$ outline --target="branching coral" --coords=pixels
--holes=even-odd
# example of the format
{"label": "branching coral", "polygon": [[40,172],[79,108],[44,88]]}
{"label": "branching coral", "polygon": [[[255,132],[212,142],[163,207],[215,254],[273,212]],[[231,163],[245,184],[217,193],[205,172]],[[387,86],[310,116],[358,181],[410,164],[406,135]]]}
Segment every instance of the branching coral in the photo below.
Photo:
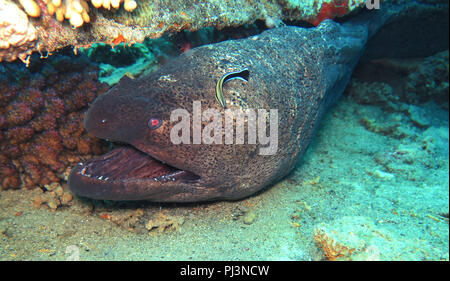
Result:
{"label": "branching coral", "polygon": [[65,19],[69,19],[71,25],[76,28],[81,26],[84,22],[89,23],[90,19],[88,12],[89,12],[89,7],[87,3],[83,0],[49,0],[47,3],[47,9],[50,15],[56,15],[57,20],[61,22]]}
{"label": "branching coral", "polygon": [[124,1],[124,9],[129,12],[133,11],[137,6],[137,3],[133,0],[91,0],[92,5],[97,8],[103,7],[104,8],[109,10],[111,6],[112,7],[116,9],[120,8],[120,3]]}
{"label": "branching coral", "polygon": [[[72,26],[76,28],[82,26],[84,22],[88,23],[90,22],[89,11],[89,6],[86,0],[48,0],[47,5],[48,12],[52,15],[56,14],[57,20],[61,22],[65,19],[69,19]],[[124,9],[130,12],[134,10],[138,6],[134,0],[91,0],[91,4],[96,8],[102,7],[109,10],[112,8],[117,9],[120,7],[120,3],[124,2]]]}
{"label": "branching coral", "polygon": [[27,14],[32,17],[39,17],[40,15],[40,9],[37,3],[33,0],[18,0],[19,2],[22,6]]}
{"label": "branching coral", "polygon": [[[36,0],[46,4],[47,12],[51,15],[55,15],[57,20],[61,22],[65,19],[68,19],[71,25],[75,28],[82,26],[85,23],[89,23],[90,21],[88,0]],[[129,12],[132,12],[137,7],[137,3],[133,0],[90,0],[91,4],[96,8],[102,7],[108,10],[112,8],[119,9],[121,3],[124,2],[124,9]],[[38,4],[33,0],[18,0],[28,15],[32,17],[40,17],[40,9]]]}
{"label": "branching coral", "polygon": [[[66,44],[70,44],[64,37],[64,32],[67,32],[58,21],[62,23],[66,18],[74,29],[81,26],[85,23],[91,22],[92,11],[90,11],[89,1],[94,8],[115,9],[119,9],[122,3],[125,10],[131,12],[136,9],[137,5],[136,0],[16,0],[17,4],[10,0],[0,0],[0,61],[12,61],[18,58],[27,63],[28,57],[36,48],[41,51],[52,49],[44,46],[49,43],[51,46],[55,42]],[[40,42],[35,42],[39,39],[46,41],[46,43]],[[56,18],[56,22],[52,16]],[[32,19],[30,20],[27,15]]]}

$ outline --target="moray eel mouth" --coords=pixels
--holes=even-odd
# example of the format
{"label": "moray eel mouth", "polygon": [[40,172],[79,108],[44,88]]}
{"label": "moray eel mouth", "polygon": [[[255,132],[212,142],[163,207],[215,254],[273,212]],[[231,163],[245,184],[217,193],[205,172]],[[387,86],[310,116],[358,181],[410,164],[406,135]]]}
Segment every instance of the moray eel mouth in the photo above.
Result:
{"label": "moray eel mouth", "polygon": [[122,145],[101,156],[92,159],[83,164],[76,165],[69,178],[69,185],[74,192],[81,196],[97,199],[110,200],[133,200],[166,198],[169,193],[174,194],[179,190],[181,191],[188,186],[194,186],[200,182],[201,177],[191,172],[179,169],[162,162],[154,158],[148,154],[138,150],[130,145]]}

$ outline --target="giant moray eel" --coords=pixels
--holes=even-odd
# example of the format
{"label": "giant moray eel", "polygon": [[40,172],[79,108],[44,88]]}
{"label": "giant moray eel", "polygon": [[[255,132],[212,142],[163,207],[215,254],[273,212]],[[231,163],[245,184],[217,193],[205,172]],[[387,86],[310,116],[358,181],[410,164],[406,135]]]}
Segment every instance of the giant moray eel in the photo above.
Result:
{"label": "giant moray eel", "polygon": [[[96,199],[115,200],[148,200],[162,202],[189,202],[224,199],[238,199],[251,195],[288,174],[293,168],[310,143],[319,122],[329,105],[341,95],[346,85],[370,35],[380,26],[383,20],[365,15],[363,20],[355,19],[342,25],[328,19],[316,28],[285,27],[272,29],[246,39],[225,41],[192,49],[147,76],[133,80],[125,78],[108,92],[98,97],[87,112],[84,125],[88,131],[97,137],[125,144],[100,157],[79,165],[73,169],[69,179],[69,186],[76,194]],[[170,131],[174,124],[170,119],[171,111],[178,108],[188,109],[192,121],[193,101],[201,101],[202,110],[213,108],[225,112],[215,97],[216,83],[227,73],[248,69],[248,81],[232,80],[222,86],[228,109],[278,109],[278,151],[273,155],[262,155],[258,153],[261,144],[228,145],[224,144],[173,144],[170,139]],[[202,121],[202,127],[210,123]]]}

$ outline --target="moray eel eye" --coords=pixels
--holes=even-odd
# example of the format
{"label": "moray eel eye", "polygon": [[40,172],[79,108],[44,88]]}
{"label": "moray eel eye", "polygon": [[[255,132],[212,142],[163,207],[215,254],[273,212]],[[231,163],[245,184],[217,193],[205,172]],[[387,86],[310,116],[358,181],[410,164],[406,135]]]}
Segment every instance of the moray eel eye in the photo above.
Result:
{"label": "moray eel eye", "polygon": [[154,130],[160,127],[162,123],[160,119],[156,118],[150,118],[148,122],[148,127],[152,130]]}

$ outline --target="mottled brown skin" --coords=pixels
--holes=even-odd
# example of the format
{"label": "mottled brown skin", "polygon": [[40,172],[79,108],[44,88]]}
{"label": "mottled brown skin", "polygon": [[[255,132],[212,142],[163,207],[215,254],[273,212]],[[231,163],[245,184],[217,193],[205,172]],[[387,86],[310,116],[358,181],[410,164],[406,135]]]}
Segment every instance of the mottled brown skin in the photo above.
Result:
{"label": "mottled brown skin", "polygon": [[[97,199],[120,200],[148,200],[162,202],[191,202],[224,199],[239,199],[251,195],[288,174],[293,168],[311,141],[318,124],[328,105],[339,97],[348,81],[368,37],[368,28],[364,25],[340,25],[331,21],[326,21],[318,27],[309,29],[290,27],[273,29],[247,39],[227,41],[194,49],[182,55],[148,76],[133,80],[125,78],[107,93],[97,98],[88,111],[85,121],[86,130],[98,137],[131,145],[120,153],[116,151],[74,168],[69,180],[69,187],[79,195]],[[278,109],[279,121],[278,151],[275,155],[267,156],[258,155],[259,145],[172,145],[169,135],[173,125],[169,119],[171,111],[177,108],[186,108],[192,114],[192,103],[197,100],[202,102],[202,110],[209,108],[222,110],[215,98],[215,84],[223,74],[249,68],[250,76],[248,83],[238,80],[229,81],[223,88],[228,108]],[[155,181],[150,178],[155,174],[144,175],[146,166],[138,171],[124,171],[135,164],[137,157],[145,163],[144,157],[161,166],[165,163],[180,170],[188,171],[172,181]],[[164,124],[157,129],[151,131],[146,124],[150,118],[160,118]],[[113,167],[108,170],[101,167],[102,161]]]}

